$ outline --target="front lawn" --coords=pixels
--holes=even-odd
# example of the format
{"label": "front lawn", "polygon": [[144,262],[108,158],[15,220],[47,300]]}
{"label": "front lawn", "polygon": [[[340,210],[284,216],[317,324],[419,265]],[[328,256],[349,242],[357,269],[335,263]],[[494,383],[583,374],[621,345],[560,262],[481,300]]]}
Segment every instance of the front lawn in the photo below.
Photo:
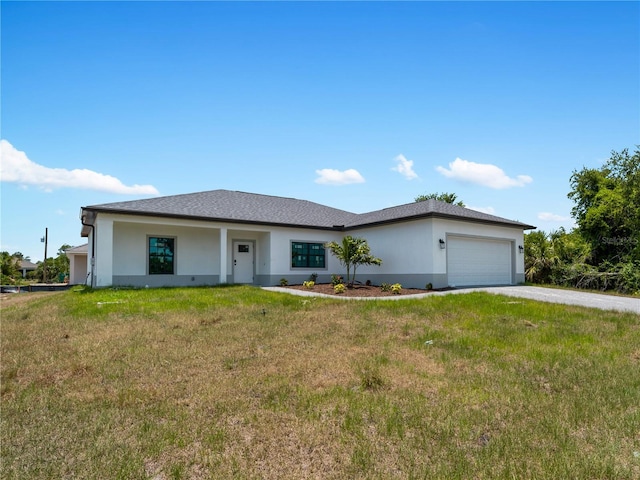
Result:
{"label": "front lawn", "polygon": [[1,479],[75,478],[170,479],[346,478],[513,479],[640,479],[640,316],[543,303],[478,292],[420,299],[348,301],[274,293],[250,286],[212,288],[70,291],[8,306],[1,309]]}

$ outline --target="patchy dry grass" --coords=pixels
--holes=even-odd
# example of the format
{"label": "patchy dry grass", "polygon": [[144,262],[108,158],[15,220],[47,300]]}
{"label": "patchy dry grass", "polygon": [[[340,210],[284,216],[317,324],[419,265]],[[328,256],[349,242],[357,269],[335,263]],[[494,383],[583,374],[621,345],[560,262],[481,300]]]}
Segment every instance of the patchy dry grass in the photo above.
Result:
{"label": "patchy dry grass", "polygon": [[330,299],[297,297],[248,287],[223,288],[73,291],[2,309],[1,388],[2,478],[250,479],[257,478],[451,478],[632,479],[640,476],[640,316],[539,303],[480,293],[389,302],[382,301],[348,302]]}

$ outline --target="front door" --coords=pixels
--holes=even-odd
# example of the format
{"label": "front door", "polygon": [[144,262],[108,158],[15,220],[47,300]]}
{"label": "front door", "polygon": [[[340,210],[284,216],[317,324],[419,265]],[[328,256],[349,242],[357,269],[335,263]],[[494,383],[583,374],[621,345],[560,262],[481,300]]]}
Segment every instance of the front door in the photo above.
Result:
{"label": "front door", "polygon": [[240,284],[252,284],[254,280],[254,263],[253,242],[247,241],[233,241],[233,282]]}

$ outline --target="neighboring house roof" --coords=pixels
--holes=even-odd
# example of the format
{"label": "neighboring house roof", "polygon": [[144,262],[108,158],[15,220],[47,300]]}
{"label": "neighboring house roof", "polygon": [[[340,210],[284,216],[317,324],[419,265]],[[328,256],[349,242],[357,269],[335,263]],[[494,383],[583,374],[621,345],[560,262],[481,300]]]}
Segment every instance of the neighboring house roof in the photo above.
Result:
{"label": "neighboring house roof", "polygon": [[69,248],[65,250],[65,254],[87,254],[88,252],[88,244],[84,244],[79,246]]}
{"label": "neighboring house roof", "polygon": [[19,269],[24,270],[36,270],[38,266],[38,265],[28,260],[19,260],[18,263]]}
{"label": "neighboring house roof", "polygon": [[[94,215],[101,212],[122,214],[180,218],[187,218],[231,222],[339,230],[345,230],[428,217],[437,217],[518,227],[533,230],[533,226],[446,203],[432,199],[422,202],[417,202],[361,214],[352,213],[304,200],[225,190],[214,190],[204,192],[112,203],[83,207],[83,224],[92,224]],[[87,235],[88,231],[83,230],[83,235]]]}

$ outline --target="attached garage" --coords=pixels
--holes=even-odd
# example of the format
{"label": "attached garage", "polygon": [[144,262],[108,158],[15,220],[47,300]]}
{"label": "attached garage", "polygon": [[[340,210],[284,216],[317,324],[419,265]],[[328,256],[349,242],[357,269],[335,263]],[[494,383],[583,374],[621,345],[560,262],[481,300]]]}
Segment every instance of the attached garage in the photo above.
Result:
{"label": "attached garage", "polygon": [[457,287],[466,286],[501,285],[513,284],[514,269],[513,265],[514,247],[512,241],[508,240],[479,237],[457,236],[447,236],[447,263],[448,285]]}

